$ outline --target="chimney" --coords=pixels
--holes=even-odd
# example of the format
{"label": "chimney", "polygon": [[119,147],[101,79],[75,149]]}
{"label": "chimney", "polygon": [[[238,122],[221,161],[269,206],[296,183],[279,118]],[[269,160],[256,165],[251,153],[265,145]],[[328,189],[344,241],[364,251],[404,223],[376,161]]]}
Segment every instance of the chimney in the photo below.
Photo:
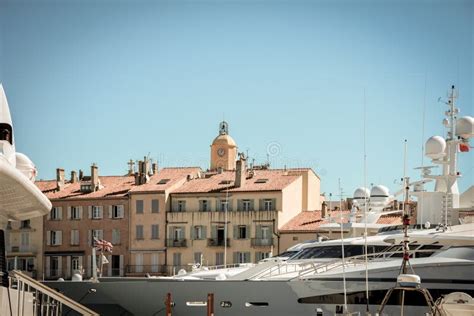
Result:
{"label": "chimney", "polygon": [[145,178],[148,174],[149,175],[150,170],[149,161],[146,156],[145,158],[144,156],[143,171],[143,175]]}
{"label": "chimney", "polygon": [[94,162],[91,166],[91,188],[93,192],[97,191],[99,188],[99,182],[98,167]]}
{"label": "chimney", "polygon": [[235,179],[234,184],[235,182],[235,187],[241,187],[245,185],[246,177],[246,159],[243,153],[239,153],[239,159],[236,164],[236,168]]}
{"label": "chimney", "polygon": [[152,166],[152,172],[154,175],[158,174],[158,165],[157,163],[153,163]]}
{"label": "chimney", "polygon": [[322,204],[321,214],[321,218],[325,218],[327,215],[327,205],[325,201]]}
{"label": "chimney", "polygon": [[65,174],[64,169],[58,168],[56,170],[56,177],[57,185],[56,189],[59,191],[60,191],[64,188],[65,184]]}
{"label": "chimney", "polygon": [[70,182],[72,183],[76,183],[78,180],[76,171],[72,170],[74,171],[71,171],[71,177]]}
{"label": "chimney", "polygon": [[83,172],[80,168],[79,170],[79,180],[82,180],[83,178]]}

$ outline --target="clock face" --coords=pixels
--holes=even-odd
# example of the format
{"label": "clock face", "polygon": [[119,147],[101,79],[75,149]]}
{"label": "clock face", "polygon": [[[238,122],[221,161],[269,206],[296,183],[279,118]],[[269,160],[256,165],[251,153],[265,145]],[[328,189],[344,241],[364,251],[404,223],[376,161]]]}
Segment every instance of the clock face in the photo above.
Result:
{"label": "clock face", "polygon": [[220,148],[217,150],[217,154],[221,157],[224,156],[225,152],[224,148]]}

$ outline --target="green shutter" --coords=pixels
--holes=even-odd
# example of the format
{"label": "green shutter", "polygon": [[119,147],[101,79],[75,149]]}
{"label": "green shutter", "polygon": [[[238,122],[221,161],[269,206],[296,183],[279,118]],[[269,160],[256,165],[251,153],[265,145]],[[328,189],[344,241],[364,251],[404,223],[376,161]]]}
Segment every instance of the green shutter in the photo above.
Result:
{"label": "green shutter", "polygon": [[238,199],[237,202],[237,211],[242,211],[243,209],[243,201],[240,199]]}
{"label": "green shutter", "polygon": [[239,235],[238,237],[238,232],[239,226],[237,225],[233,225],[233,237],[234,239],[238,239]]}
{"label": "green shutter", "polygon": [[202,238],[205,239],[207,238],[207,228],[206,226],[202,226]]}
{"label": "green shutter", "polygon": [[251,199],[250,202],[250,211],[255,211],[254,200],[255,199]]}
{"label": "green shutter", "polygon": [[228,211],[233,211],[233,201],[234,200],[230,199],[228,201]]}
{"label": "green shutter", "polygon": [[263,211],[264,209],[264,199],[259,199],[259,211]]}
{"label": "green shutter", "polygon": [[211,238],[215,239],[216,237],[217,239],[217,226],[215,225],[214,224],[211,228]]}
{"label": "green shutter", "polygon": [[273,198],[272,201],[272,209],[273,211],[277,209],[276,206],[276,198]]}
{"label": "green shutter", "polygon": [[256,229],[255,238],[259,238],[260,239],[262,238],[262,234],[261,225],[256,225]]}
{"label": "green shutter", "polygon": [[233,262],[235,263],[239,263],[239,252],[233,252]]}
{"label": "green shutter", "polygon": [[245,238],[248,239],[250,238],[250,225],[246,225],[246,233]]}
{"label": "green shutter", "polygon": [[244,259],[245,263],[250,263],[251,261],[251,257],[250,252],[245,252],[244,255]]}
{"label": "green shutter", "polygon": [[191,240],[195,240],[195,226],[192,226],[190,232],[190,238]]}

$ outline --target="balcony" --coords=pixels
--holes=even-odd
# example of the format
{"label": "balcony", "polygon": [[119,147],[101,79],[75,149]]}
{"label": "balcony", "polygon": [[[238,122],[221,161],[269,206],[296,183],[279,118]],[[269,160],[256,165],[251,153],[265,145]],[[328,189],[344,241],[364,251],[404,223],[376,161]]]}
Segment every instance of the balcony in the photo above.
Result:
{"label": "balcony", "polygon": [[263,247],[272,246],[273,244],[273,238],[265,238],[267,239],[259,238],[252,238],[251,241],[251,246],[254,247]]}
{"label": "balcony", "polygon": [[166,239],[166,246],[169,247],[187,247],[187,240],[185,239]]}
{"label": "balcony", "polygon": [[20,246],[11,246],[6,250],[10,253],[31,253],[35,254],[37,249],[36,246],[30,245],[22,245]]}
{"label": "balcony", "polygon": [[[213,238],[209,238],[207,243],[208,247],[224,247],[225,245],[225,239]],[[228,237],[227,240],[226,246],[229,247],[230,245],[230,240]]]}

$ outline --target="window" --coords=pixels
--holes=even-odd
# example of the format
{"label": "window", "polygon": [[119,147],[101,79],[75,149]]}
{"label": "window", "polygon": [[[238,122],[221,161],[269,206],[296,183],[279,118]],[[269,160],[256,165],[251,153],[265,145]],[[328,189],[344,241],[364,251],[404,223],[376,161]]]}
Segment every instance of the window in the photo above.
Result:
{"label": "window", "polygon": [[270,239],[271,237],[270,231],[270,227],[268,226],[262,226],[261,229],[261,235],[262,239]]}
{"label": "window", "polygon": [[202,262],[202,252],[195,252],[194,255],[194,263],[198,263],[201,264]]}
{"label": "window", "polygon": [[201,212],[205,212],[210,211],[209,206],[209,201],[207,200],[200,200],[200,210]]}
{"label": "window", "polygon": [[237,239],[244,239],[248,238],[247,235],[247,226],[243,225],[239,225],[237,231]]}
{"label": "window", "polygon": [[264,202],[264,209],[265,211],[269,211],[273,210],[273,201],[270,199],[265,199]]}
{"label": "window", "polygon": [[181,266],[181,253],[174,253],[173,256],[173,265],[176,266]]}
{"label": "window", "polygon": [[229,211],[229,201],[227,200],[221,200],[220,203],[220,211],[222,212]]}
{"label": "window", "polygon": [[194,239],[199,240],[199,239],[203,239],[203,227],[201,226],[194,226]]}
{"label": "window", "polygon": [[183,231],[181,227],[177,227],[173,229],[173,237],[175,241],[177,241],[183,239],[183,235],[184,235]]}
{"label": "window", "polygon": [[121,242],[121,234],[120,229],[115,228],[115,229],[112,230],[112,244],[115,245],[119,245]]}
{"label": "window", "polygon": [[53,207],[50,213],[50,219],[53,220],[61,220],[62,214],[62,208],[60,207]]}
{"label": "window", "polygon": [[256,252],[256,262],[260,262],[259,261],[270,257],[270,252]]}
{"label": "window", "polygon": [[245,211],[251,211],[251,201],[247,199],[242,201],[242,210]]}
{"label": "window", "polygon": [[219,266],[220,265],[224,265],[224,253],[222,252],[217,252],[216,254],[216,258],[215,265]]}
{"label": "window", "polygon": [[144,239],[143,229],[143,225],[136,225],[136,239],[140,240],[143,239]]}
{"label": "window", "polygon": [[113,205],[112,208],[112,218],[116,219],[123,218],[124,216],[124,206],[122,205]]}
{"label": "window", "polygon": [[74,245],[79,245],[79,230],[71,230],[71,243],[69,244]]}
{"label": "window", "polygon": [[99,240],[103,239],[103,230],[92,230],[91,233],[92,233],[91,244],[94,245],[94,239],[98,239]]}
{"label": "window", "polygon": [[153,199],[152,202],[152,213],[158,213],[159,211],[159,200],[155,199]]}
{"label": "window", "polygon": [[29,233],[27,232],[22,232],[21,235],[21,245],[22,251],[26,251],[29,245]]}
{"label": "window", "polygon": [[60,258],[56,256],[51,256],[50,259],[50,274],[51,276],[55,276],[59,275],[59,260]]}
{"label": "window", "polygon": [[62,244],[62,231],[50,231],[50,245],[57,246]]}
{"label": "window", "polygon": [[92,206],[92,219],[101,219],[102,217],[102,207],[100,206]]}
{"label": "window", "polygon": [[186,201],[182,200],[180,200],[179,202],[178,200],[178,204],[177,211],[180,212],[185,212],[186,210]]}
{"label": "window", "polygon": [[250,252],[235,252],[234,255],[234,262],[237,263],[250,263]]}
{"label": "window", "polygon": [[80,207],[76,206],[72,206],[71,209],[71,214],[70,218],[73,220],[79,220],[81,217],[80,211]]}
{"label": "window", "polygon": [[144,206],[144,201],[142,200],[136,200],[136,213],[139,214],[143,214]]}
{"label": "window", "polygon": [[21,220],[20,228],[23,229],[27,229],[31,228],[30,224],[30,220],[23,220],[22,222]]}
{"label": "window", "polygon": [[151,239],[159,239],[159,225],[155,224],[154,223],[151,227]]}
{"label": "window", "polygon": [[80,270],[80,262],[79,257],[75,256],[74,255],[71,259],[71,265],[72,271],[79,270]]}

